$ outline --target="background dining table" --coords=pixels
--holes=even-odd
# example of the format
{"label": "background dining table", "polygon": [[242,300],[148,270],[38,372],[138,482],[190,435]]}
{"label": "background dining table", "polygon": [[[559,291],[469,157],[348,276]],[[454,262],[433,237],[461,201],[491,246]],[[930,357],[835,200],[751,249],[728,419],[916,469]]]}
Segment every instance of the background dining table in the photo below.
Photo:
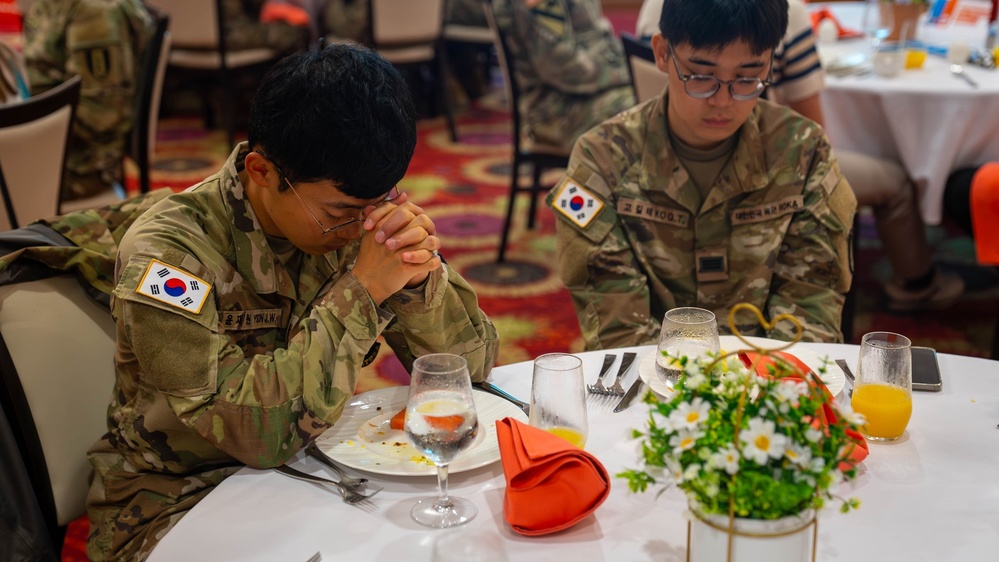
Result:
{"label": "background dining table", "polygon": [[[904,70],[897,76],[886,78],[870,72],[836,77],[828,74],[821,98],[827,133],[834,146],[871,155],[897,159],[916,183],[921,213],[926,224],[940,224],[943,214],[943,194],[947,177],[957,169],[999,160],[999,89],[999,70],[964,64],[965,73],[977,83],[975,87],[951,74],[950,64],[944,56],[930,54],[921,69]],[[917,39],[944,50],[956,41],[964,42],[970,48],[984,48],[986,26],[956,25],[940,27],[927,23],[925,13],[917,30]],[[862,38],[819,43],[818,48],[827,72],[831,63],[852,55],[870,55],[871,40]],[[843,26],[855,31],[862,31],[864,2],[808,3],[809,10],[829,9]]]}
{"label": "background dining table", "polygon": [[[365,474],[384,489],[365,507],[345,505],[335,493],[270,471],[245,468],[223,482],[177,524],[151,553],[150,562],[217,560],[305,562],[318,551],[324,560],[401,562],[430,560],[434,542],[446,534],[466,534],[468,540],[497,539],[509,561],[683,561],[686,549],[686,500],[679,491],[631,493],[623,479],[612,477],[610,497],[594,514],[568,530],[547,536],[526,537],[513,533],[503,519],[504,480],[500,462],[450,476],[450,492],[475,502],[479,515],[463,528],[444,531],[421,528],[408,514],[417,498],[437,493],[434,476],[403,477]],[[831,508],[819,512],[818,561],[900,560],[941,562],[996,559],[999,541],[999,362],[941,353],[942,392],[914,392],[912,418],[903,437],[889,444],[873,443],[856,479],[841,486],[840,496],[861,498],[861,508],[846,515]],[[615,402],[589,400],[589,437],[585,449],[598,457],[612,475],[638,464],[638,443],[630,438],[631,428],[641,428],[649,407],[638,400],[622,413],[612,413]],[[525,362],[494,368],[488,380],[526,401],[529,397],[533,363]],[[855,372],[859,346],[840,344],[799,344],[831,359],[844,359]],[[605,351],[581,353],[588,383],[597,376]],[[323,470],[315,461],[299,456],[293,465],[318,475]],[[639,359],[655,350],[653,346],[611,350],[620,357],[623,351],[637,351]],[[623,380],[627,386],[639,374],[634,366]]]}

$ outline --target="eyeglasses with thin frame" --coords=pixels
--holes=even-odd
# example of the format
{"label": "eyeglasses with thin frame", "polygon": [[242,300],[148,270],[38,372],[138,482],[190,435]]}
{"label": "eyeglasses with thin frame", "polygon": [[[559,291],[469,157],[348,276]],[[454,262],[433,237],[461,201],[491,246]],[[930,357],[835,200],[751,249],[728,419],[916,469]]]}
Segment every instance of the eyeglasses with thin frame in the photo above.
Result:
{"label": "eyeglasses with thin frame", "polygon": [[[341,229],[348,227],[365,220],[365,216],[361,213],[355,217],[347,217],[340,223],[329,228],[325,227],[305,201],[297,192],[279,165],[262,152],[258,150],[256,152],[269,161],[275,167],[281,178],[289,187],[298,199],[309,215],[313,218],[320,229],[322,235],[324,236]],[[372,204],[376,206],[389,201],[396,199],[403,194],[396,185],[383,198]]]}
{"label": "eyeglasses with thin frame", "polygon": [[739,101],[748,101],[758,98],[768,86],[772,85],[773,65],[773,54],[771,54],[770,69],[766,79],[743,77],[732,80],[721,80],[714,76],[697,74],[683,74],[679,67],[679,63],[671,46],[669,52],[679,79],[683,82],[685,91],[689,96],[699,99],[707,99],[714,95],[720,88],[722,84],[727,85],[732,99]]}

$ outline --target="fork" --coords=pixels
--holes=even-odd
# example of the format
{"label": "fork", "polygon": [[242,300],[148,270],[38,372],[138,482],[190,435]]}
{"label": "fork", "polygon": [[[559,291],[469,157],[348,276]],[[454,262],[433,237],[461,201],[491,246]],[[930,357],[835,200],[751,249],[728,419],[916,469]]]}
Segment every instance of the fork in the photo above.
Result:
{"label": "fork", "polygon": [[358,504],[367,500],[383,489],[381,487],[377,487],[366,495],[353,490],[335,481],[312,475],[298,470],[287,465],[279,465],[274,467],[275,470],[289,477],[301,480],[335,487],[340,493],[344,502],[350,504]]}
{"label": "fork", "polygon": [[621,384],[623,377],[627,372],[637,355],[635,352],[626,352],[623,357],[622,362],[613,384],[610,389],[607,389],[608,394],[614,396],[623,396],[625,391]]}
{"label": "fork", "polygon": [[351,476],[346,473],[341,466],[334,461],[317,446],[315,442],[311,442],[305,449],[306,454],[336,472],[340,479],[339,483],[343,486],[354,491],[362,491],[366,488],[367,478]]}
{"label": "fork", "polygon": [[608,391],[602,383],[601,379],[608,373],[616,359],[616,355],[607,353],[604,357],[604,361],[595,384],[588,384],[587,389],[589,393],[594,394],[607,395]]}

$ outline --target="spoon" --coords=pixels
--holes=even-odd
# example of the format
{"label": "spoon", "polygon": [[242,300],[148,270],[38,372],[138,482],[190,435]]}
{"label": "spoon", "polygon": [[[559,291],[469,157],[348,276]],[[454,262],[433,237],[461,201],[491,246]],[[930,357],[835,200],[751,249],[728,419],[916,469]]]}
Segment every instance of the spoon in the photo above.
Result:
{"label": "spoon", "polygon": [[951,73],[955,76],[962,79],[969,84],[972,88],[978,88],[979,84],[969,76],[964,73],[964,67],[959,64],[951,64],[950,69]]}

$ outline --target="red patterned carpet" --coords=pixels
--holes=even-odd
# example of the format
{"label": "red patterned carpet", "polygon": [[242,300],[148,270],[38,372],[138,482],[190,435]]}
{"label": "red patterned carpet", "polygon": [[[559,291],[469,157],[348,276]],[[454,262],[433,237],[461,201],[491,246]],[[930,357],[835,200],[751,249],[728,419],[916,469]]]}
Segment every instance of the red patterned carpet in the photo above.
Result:
{"label": "red patterned carpet", "polygon": [[[420,120],[417,151],[401,187],[434,218],[443,242],[442,252],[449,264],[470,281],[480,297],[480,305],[496,325],[502,340],[499,364],[526,361],[546,352],[582,350],[582,341],[569,296],[552,268],[555,258],[553,216],[540,205],[538,227],[531,232],[525,228],[528,202],[525,196],[519,201],[506,265],[494,264],[507,199],[510,155],[510,118],[498,95],[490,95],[462,114],[459,123],[460,144],[451,144],[442,120]],[[886,276],[885,264],[870,215],[861,220],[861,250],[857,259],[858,307],[855,320],[855,343],[866,331],[887,330],[909,335],[915,344],[926,345],[946,352],[987,357],[999,312],[999,291],[995,269],[974,268],[970,241],[941,227],[929,230],[940,260],[948,267],[960,271],[974,288],[950,310],[897,316],[882,310],[878,279]],[[169,118],[161,123],[153,176],[153,188],[168,186],[179,190],[217,171],[229,153],[222,131],[204,132],[199,118]],[[383,346],[380,358],[364,373],[358,384],[357,392],[406,383],[408,376],[387,346]],[[85,560],[84,547],[87,527],[85,518],[70,526],[63,555],[65,561]],[[137,190],[134,171],[129,172],[129,190]]]}

